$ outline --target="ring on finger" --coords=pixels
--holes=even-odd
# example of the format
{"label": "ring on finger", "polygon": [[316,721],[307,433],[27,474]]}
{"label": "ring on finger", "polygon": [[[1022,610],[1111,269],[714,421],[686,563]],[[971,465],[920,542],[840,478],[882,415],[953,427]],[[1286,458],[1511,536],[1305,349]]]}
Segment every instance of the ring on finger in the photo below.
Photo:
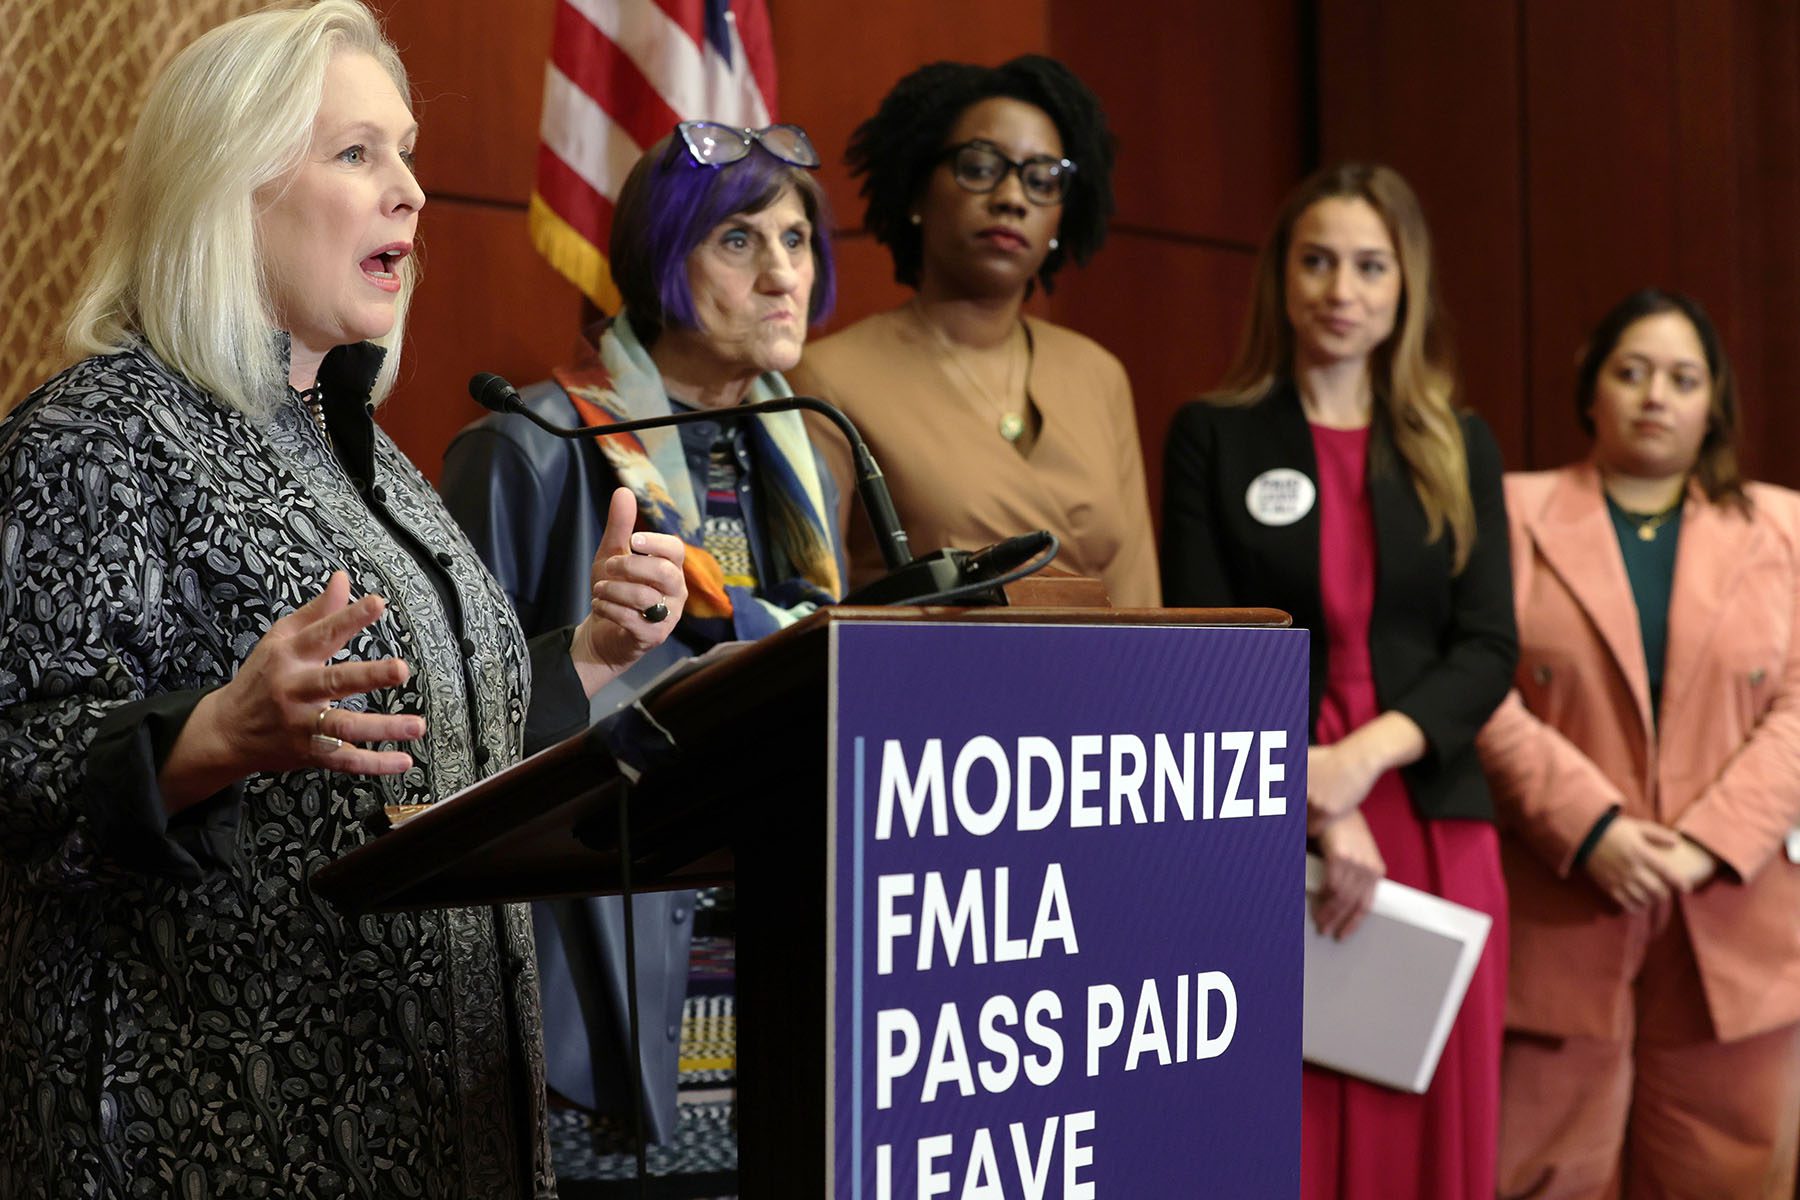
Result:
{"label": "ring on finger", "polygon": [[315,719],[315,729],[311,739],[311,745],[314,753],[322,756],[334,753],[344,746],[344,739],[324,734],[323,729],[324,721],[328,713],[332,711],[333,706],[328,704],[320,709]]}
{"label": "ring on finger", "polygon": [[660,623],[666,619],[669,613],[668,607],[662,598],[656,602],[640,611],[641,615],[646,622],[652,624]]}

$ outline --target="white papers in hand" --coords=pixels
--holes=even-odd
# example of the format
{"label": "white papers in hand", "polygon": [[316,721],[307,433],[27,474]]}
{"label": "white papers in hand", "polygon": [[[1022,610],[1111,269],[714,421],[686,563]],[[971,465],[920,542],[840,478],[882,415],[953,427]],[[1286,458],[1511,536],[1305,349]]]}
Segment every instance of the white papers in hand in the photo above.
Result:
{"label": "white papers in hand", "polygon": [[[1426,1091],[1475,969],[1493,920],[1488,915],[1388,879],[1377,884],[1370,914],[1350,937],[1340,942],[1319,934],[1307,911],[1304,966],[1303,1055],[1308,1062],[1417,1094]],[[1324,864],[1310,853],[1306,861],[1306,890],[1310,897],[1318,892]]]}

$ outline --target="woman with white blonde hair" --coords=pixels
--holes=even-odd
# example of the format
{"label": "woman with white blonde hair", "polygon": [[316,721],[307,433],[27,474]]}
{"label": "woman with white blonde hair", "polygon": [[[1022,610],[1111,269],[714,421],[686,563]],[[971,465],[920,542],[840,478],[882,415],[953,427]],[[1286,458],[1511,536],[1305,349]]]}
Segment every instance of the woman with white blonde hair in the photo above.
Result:
{"label": "woman with white blonde hair", "polygon": [[428,805],[586,722],[588,697],[666,637],[686,599],[680,539],[631,530],[636,504],[621,488],[592,568],[592,604],[580,624],[525,642],[503,596],[425,481],[372,420],[394,376],[422,194],[410,168],[417,130],[400,61],[357,0],[325,0],[234,20],[195,41],[156,83],[123,165],[117,205],[69,332],[80,360],[26,398],[0,425],[0,922],[0,1196],[546,1196],[554,1193],[543,1133],[541,1051],[529,920],[520,909],[463,909],[345,919],[311,892],[312,870],[365,840],[384,805]]}

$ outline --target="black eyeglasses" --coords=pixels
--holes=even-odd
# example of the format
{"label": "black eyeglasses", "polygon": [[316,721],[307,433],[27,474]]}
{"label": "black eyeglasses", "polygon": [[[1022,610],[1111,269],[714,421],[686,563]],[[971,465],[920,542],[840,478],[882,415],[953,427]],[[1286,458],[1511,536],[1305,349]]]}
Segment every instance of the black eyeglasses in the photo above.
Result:
{"label": "black eyeglasses", "polygon": [[758,129],[742,128],[707,120],[680,121],[677,127],[690,155],[699,164],[717,168],[747,158],[754,142],[780,161],[805,168],[817,168],[822,161],[802,127],[791,124],[775,124]]}
{"label": "black eyeglasses", "polygon": [[983,194],[995,191],[1010,172],[1017,172],[1026,199],[1039,206],[1055,206],[1065,201],[1078,165],[1068,159],[1034,155],[1021,162],[1010,159],[991,143],[977,139],[950,148],[941,153],[940,160],[949,160],[954,181],[969,193]]}

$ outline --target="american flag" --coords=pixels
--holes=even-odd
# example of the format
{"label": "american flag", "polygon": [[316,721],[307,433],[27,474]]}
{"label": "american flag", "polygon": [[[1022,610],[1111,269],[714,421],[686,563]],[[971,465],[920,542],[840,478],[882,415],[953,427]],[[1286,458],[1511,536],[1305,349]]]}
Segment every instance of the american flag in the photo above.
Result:
{"label": "american flag", "polygon": [[770,26],[764,0],[558,0],[552,45],[546,76],[536,181],[528,216],[533,243],[546,258],[605,312],[616,312],[620,301],[605,257],[615,199],[639,155],[684,119],[713,119],[737,126],[760,127],[776,120],[776,74]]}

